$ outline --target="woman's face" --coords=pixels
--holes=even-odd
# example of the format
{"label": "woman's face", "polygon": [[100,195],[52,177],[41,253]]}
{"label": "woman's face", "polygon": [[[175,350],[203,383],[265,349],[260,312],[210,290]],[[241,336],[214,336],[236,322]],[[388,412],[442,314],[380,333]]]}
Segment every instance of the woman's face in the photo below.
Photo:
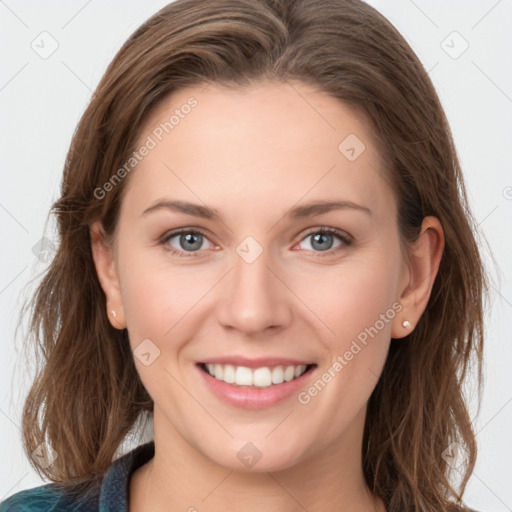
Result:
{"label": "woman's face", "polygon": [[300,82],[262,82],[240,92],[211,85],[175,91],[151,116],[139,140],[138,164],[129,176],[114,241],[115,278],[119,286],[119,302],[113,285],[110,298],[118,312],[117,325],[127,327],[138,372],[155,405],[155,437],[181,440],[203,457],[230,469],[266,471],[284,469],[342,446],[346,453],[358,458],[367,402],[383,369],[391,337],[406,336],[402,296],[411,276],[400,251],[396,201],[363,118],[335,99]]}

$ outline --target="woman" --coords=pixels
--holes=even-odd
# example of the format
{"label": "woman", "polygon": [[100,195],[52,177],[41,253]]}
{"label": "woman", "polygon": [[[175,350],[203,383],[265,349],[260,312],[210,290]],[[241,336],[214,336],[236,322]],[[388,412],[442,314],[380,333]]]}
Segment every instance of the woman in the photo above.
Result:
{"label": "woman", "polygon": [[[480,373],[483,342],[483,295],[487,287],[457,156],[447,121],[429,76],[403,37],[374,9],[359,0],[178,0],[158,12],[131,36],[109,66],[77,128],[66,162],[61,195],[52,208],[59,222],[60,247],[34,298],[32,329],[46,357],[25,403],[23,421],[24,447],[33,466],[53,483],[15,494],[1,505],[1,510],[258,510],[415,511],[466,510],[461,499],[476,459],[475,436],[461,390],[473,359]],[[155,439],[116,459],[118,447],[141,417],[153,420]]]}

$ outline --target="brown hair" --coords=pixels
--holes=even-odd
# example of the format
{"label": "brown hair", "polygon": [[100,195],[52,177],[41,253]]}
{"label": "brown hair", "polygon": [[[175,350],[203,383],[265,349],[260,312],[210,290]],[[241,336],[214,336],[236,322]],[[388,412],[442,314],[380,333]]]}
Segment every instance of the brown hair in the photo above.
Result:
{"label": "brown hair", "polygon": [[[127,176],[100,199],[95,192],[131,157],[143,124],[157,104],[171,92],[192,85],[214,83],[240,88],[262,79],[304,81],[351,106],[371,122],[375,142],[386,164],[398,200],[400,233],[405,245],[417,237],[423,217],[434,214],[441,222],[445,237],[444,253],[428,305],[417,326],[405,340],[392,340],[387,362],[369,402],[364,432],[363,457],[365,477],[370,490],[383,498],[388,511],[451,511],[453,501],[460,501],[476,460],[476,443],[462,388],[474,360],[479,392],[482,383],[483,313],[487,281],[475,237],[476,226],[468,206],[461,170],[448,122],[429,76],[404,38],[378,11],[359,0],[178,0],[159,11],[134,32],[109,65],[76,129],[65,164],[61,195],[51,208],[59,223],[59,248],[32,301],[31,331],[43,360],[23,408],[23,445],[34,469],[65,489],[85,493],[93,488],[113,461],[118,447],[142,413],[151,415],[153,404],[136,371],[126,331],[114,330],[107,319],[105,299],[93,264],[89,226],[100,219],[108,236],[114,232]],[[451,470],[442,453],[454,441],[467,452],[459,487],[451,483]],[[58,459],[44,469],[32,452],[43,441],[57,451]]]}

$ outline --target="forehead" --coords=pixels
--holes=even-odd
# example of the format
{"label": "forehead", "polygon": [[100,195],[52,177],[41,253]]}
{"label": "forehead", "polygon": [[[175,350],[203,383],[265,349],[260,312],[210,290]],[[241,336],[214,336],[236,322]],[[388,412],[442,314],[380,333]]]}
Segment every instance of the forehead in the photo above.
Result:
{"label": "forehead", "polygon": [[392,192],[383,177],[384,171],[379,154],[370,138],[370,129],[365,118],[348,105],[302,82],[261,82],[244,88],[236,89],[212,84],[182,89],[174,92],[161,102],[142,127],[137,148],[151,140],[151,149],[139,163],[131,176],[126,197],[139,210],[159,197],[167,195],[195,201],[202,198],[215,205],[228,207],[225,199],[230,198],[229,205],[243,209],[252,208],[259,204],[265,207],[291,206],[304,198],[310,200],[317,198],[356,200],[378,207],[393,206]]}

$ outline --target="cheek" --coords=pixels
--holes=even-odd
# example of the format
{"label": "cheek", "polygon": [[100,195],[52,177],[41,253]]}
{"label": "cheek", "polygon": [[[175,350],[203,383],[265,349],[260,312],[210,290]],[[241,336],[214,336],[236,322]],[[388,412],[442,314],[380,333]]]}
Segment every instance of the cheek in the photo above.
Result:
{"label": "cheek", "polygon": [[[386,360],[390,342],[392,324],[400,306],[396,301],[397,282],[399,275],[399,252],[383,249],[373,251],[346,261],[337,268],[333,267],[329,273],[329,279],[319,279],[320,275],[310,275],[298,292],[309,308],[316,313],[321,322],[315,321],[321,335],[318,339],[330,357],[319,376],[320,381],[314,389],[306,389],[301,403],[315,402],[314,408],[337,404],[331,413],[336,420],[333,424],[338,426],[356,413],[368,399],[374,389]],[[323,397],[316,400],[317,393]]]}
{"label": "cheek", "polygon": [[[190,339],[192,330],[189,318],[194,311],[193,307],[207,290],[202,291],[201,281],[194,281],[192,287],[188,274],[179,269],[152,260],[147,253],[125,253],[120,262],[119,269],[122,292],[122,297],[129,339],[138,373],[144,386],[156,403],[168,403],[169,407],[177,408],[179,402],[178,397],[186,401],[186,397],[182,397],[182,390],[172,376],[178,378],[179,367],[177,363],[182,350]],[[150,356],[144,357],[148,352]]]}
{"label": "cheek", "polygon": [[[173,325],[175,316],[179,313],[178,304],[182,293],[170,277],[165,275],[162,269],[155,266],[145,250],[127,250],[131,243],[120,244],[118,268],[124,312],[132,348],[136,347],[143,339],[149,339],[153,341],[160,347],[165,334]],[[132,243],[131,247],[136,247]]]}
{"label": "cheek", "polygon": [[201,296],[201,284],[204,280],[195,271],[170,264],[163,250],[157,247],[127,249],[131,247],[137,247],[137,240],[129,241],[128,236],[124,244],[120,244],[119,271],[124,309],[129,332],[145,337],[153,336],[162,340],[176,322],[188,311]]}
{"label": "cheek", "polygon": [[399,273],[394,256],[380,255],[376,252],[365,257],[355,257],[329,269],[321,269],[316,272],[303,272],[301,279],[296,281],[294,289],[301,300],[317,317],[315,323],[323,334],[323,338],[333,349],[340,350],[360,333],[376,324],[384,337],[390,334],[391,322],[385,322],[382,326],[381,315],[386,315],[386,320],[393,319],[395,311],[392,307],[396,299],[397,282]]}
{"label": "cheek", "polygon": [[317,294],[310,296],[311,309],[323,312],[319,315],[328,327],[322,330],[323,335],[318,339],[330,356],[310,387],[303,390],[299,397],[299,403],[304,405],[305,427],[315,430],[317,424],[315,418],[330,417],[323,430],[326,439],[333,439],[342,431],[366,404],[377,383],[385,363],[390,343],[392,323],[397,311],[392,307],[394,303],[394,291],[392,273],[384,273],[385,265],[351,265],[351,272],[335,272],[321,288],[317,287]]}

